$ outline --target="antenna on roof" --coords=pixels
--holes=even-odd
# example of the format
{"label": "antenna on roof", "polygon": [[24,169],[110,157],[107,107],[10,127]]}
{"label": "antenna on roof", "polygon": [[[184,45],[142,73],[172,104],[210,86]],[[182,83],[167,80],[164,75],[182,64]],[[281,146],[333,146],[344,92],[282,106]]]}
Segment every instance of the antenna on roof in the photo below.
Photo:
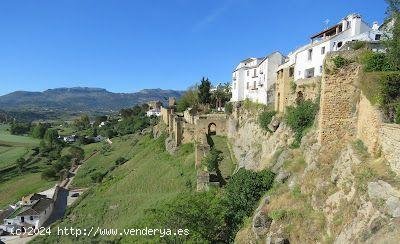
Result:
{"label": "antenna on roof", "polygon": [[329,28],[328,27],[330,20],[328,19],[327,18],[324,22],[325,26],[325,30]]}

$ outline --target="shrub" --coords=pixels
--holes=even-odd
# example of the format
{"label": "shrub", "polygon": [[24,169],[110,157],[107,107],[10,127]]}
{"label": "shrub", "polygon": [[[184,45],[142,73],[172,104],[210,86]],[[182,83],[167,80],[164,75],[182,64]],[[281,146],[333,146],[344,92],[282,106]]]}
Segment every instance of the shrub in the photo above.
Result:
{"label": "shrub", "polygon": [[115,165],[121,165],[128,161],[129,160],[123,157],[119,157],[119,158],[115,160]]}
{"label": "shrub", "polygon": [[365,41],[361,41],[358,40],[351,42],[350,47],[354,50],[358,50],[365,47],[366,46],[366,42]]}
{"label": "shrub", "polygon": [[275,220],[282,220],[286,217],[287,213],[287,211],[283,209],[280,209],[272,211],[267,215],[272,219]]}
{"label": "shrub", "polygon": [[270,123],[273,117],[276,113],[276,111],[263,111],[259,116],[259,123],[261,127],[262,128],[267,131],[270,131],[268,127],[269,123]]}
{"label": "shrub", "polygon": [[77,158],[79,160],[83,160],[84,158],[84,150],[82,148],[75,146],[71,146],[68,151],[68,152],[71,156],[73,158]]}
{"label": "shrub", "polygon": [[400,103],[398,103],[396,107],[396,113],[394,122],[398,124],[400,124]]}
{"label": "shrub", "polygon": [[178,195],[178,196],[170,201],[163,204],[155,209],[148,210],[148,225],[152,226],[156,226],[160,228],[171,229],[175,230],[180,229],[184,230],[186,229],[190,231],[190,235],[175,235],[165,236],[161,242],[170,243],[219,243],[224,226],[226,209],[222,202],[221,197],[211,190],[207,192],[192,192]]}
{"label": "shrub", "polygon": [[359,154],[363,156],[368,154],[368,149],[365,145],[362,140],[358,139],[353,143],[354,148],[357,152]]}
{"label": "shrub", "polygon": [[396,72],[387,74],[381,78],[380,83],[380,87],[379,91],[381,100],[380,104],[385,116],[390,122],[394,122],[396,117],[398,116],[397,108],[400,101],[400,73]]}
{"label": "shrub", "polygon": [[296,91],[297,87],[297,84],[293,81],[295,80],[291,80],[290,83],[292,93],[294,93]]}
{"label": "shrub", "polygon": [[370,51],[366,51],[360,56],[360,60],[364,67],[364,71],[368,72],[385,71],[389,71],[391,70],[391,66],[388,61],[386,55],[383,53],[378,53]]}
{"label": "shrub", "polygon": [[202,163],[207,167],[208,171],[213,171],[218,170],[219,164],[223,159],[222,152],[213,148],[212,148],[208,154],[202,159]]}
{"label": "shrub", "polygon": [[103,173],[99,172],[95,172],[91,174],[90,177],[92,181],[92,182],[96,183],[100,183],[104,177],[106,175]]}
{"label": "shrub", "polygon": [[285,120],[287,124],[291,127],[295,134],[295,138],[294,147],[298,147],[302,138],[304,130],[313,125],[315,117],[318,108],[316,104],[309,100],[302,101],[295,107],[291,106],[287,107],[287,112],[285,116]]}
{"label": "shrub", "polygon": [[245,218],[252,214],[259,200],[264,193],[272,187],[274,175],[271,171],[265,170],[258,172],[247,170],[241,168],[228,182],[225,189],[225,202],[227,205],[227,212],[226,221],[228,235],[232,242],[237,231],[243,223]]}
{"label": "shrub", "polygon": [[332,58],[332,62],[334,63],[336,69],[339,69],[349,64],[351,61],[339,55],[337,56],[336,56]]}
{"label": "shrub", "polygon": [[225,113],[229,115],[232,114],[233,110],[233,103],[229,102],[228,101],[225,105]]}

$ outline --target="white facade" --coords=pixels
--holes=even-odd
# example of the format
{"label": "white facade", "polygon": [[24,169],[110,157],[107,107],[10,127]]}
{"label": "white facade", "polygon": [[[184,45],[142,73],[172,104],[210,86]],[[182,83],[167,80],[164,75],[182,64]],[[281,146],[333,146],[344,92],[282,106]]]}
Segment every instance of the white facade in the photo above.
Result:
{"label": "white facade", "polygon": [[294,78],[295,80],[313,77],[322,75],[324,59],[327,53],[341,50],[346,43],[357,40],[370,42],[379,41],[383,34],[382,31],[378,30],[376,22],[372,28],[362,20],[360,15],[356,14],[350,14],[337,24],[311,37],[312,41],[311,43],[296,50],[293,53],[295,65]]}
{"label": "white facade", "polygon": [[157,116],[157,117],[161,116],[161,110],[157,109],[152,109],[148,111],[147,111],[146,115],[148,116],[146,117]]}
{"label": "white facade", "polygon": [[274,98],[274,88],[276,80],[276,71],[279,65],[284,61],[285,57],[279,52],[275,52],[264,58],[249,58],[239,63],[239,64],[233,72],[232,77],[232,97],[231,101],[241,101],[248,99],[254,102],[266,104],[273,102]]}

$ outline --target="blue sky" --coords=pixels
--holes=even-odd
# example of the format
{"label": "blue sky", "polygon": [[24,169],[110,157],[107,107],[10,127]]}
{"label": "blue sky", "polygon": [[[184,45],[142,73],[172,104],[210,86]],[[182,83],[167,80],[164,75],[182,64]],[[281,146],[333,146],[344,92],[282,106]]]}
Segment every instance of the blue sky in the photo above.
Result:
{"label": "blue sky", "polygon": [[214,82],[225,82],[230,80],[232,70],[241,59],[253,56],[260,57],[277,50],[286,54],[295,48],[308,42],[311,35],[323,29],[325,20],[329,18],[331,26],[349,13],[359,12],[370,23],[375,20],[382,22],[385,16],[386,3],[382,0],[292,0],[278,1],[256,0],[152,0],[145,1],[124,0],[14,0],[0,2],[0,95],[17,90],[41,91],[49,88],[83,86],[105,88],[114,92],[131,92],[146,88],[184,89],[200,80],[202,76],[207,76]]}

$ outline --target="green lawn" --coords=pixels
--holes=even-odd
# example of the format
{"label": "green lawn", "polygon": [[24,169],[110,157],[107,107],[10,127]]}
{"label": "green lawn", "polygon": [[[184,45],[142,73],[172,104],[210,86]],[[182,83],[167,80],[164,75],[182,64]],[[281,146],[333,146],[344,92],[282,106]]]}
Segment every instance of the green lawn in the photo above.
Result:
{"label": "green lawn", "polygon": [[9,204],[14,203],[19,200],[20,200],[22,196],[28,195],[32,193],[39,192],[50,188],[55,185],[55,182],[51,182],[45,181],[41,178],[41,173],[29,173],[22,176],[18,176],[14,177],[7,181],[0,183],[0,209],[3,208]]}
{"label": "green lawn", "polygon": [[95,184],[92,182],[91,175],[97,172],[104,174],[108,172],[109,168],[114,165],[117,158],[122,157],[129,159],[133,157],[133,153],[132,149],[135,141],[137,141],[137,136],[133,135],[128,135],[120,138],[116,138],[112,139],[111,151],[104,154],[100,152],[102,147],[103,143],[94,143],[83,146],[85,153],[85,158],[88,158],[91,154],[97,150],[99,152],[88,160],[83,163],[76,176],[74,179],[72,186],[76,187],[87,187]]}
{"label": "green lawn", "polygon": [[[131,157],[129,161],[108,174],[103,182],[92,187],[87,196],[78,202],[76,206],[71,209],[69,214],[58,226],[62,227],[71,226],[85,228],[95,227],[111,228],[136,228],[146,216],[145,210],[154,207],[158,202],[173,198],[180,192],[194,189],[195,185],[194,149],[192,144],[182,145],[177,155],[171,156],[164,150],[164,139],[153,140],[148,135],[136,141],[135,137],[129,137],[122,139],[114,139],[113,149],[107,157],[99,156],[88,162],[80,177],[82,184],[86,181],[83,174],[96,166],[106,168],[113,164],[114,158],[121,156]],[[74,237],[53,235],[48,237],[35,238],[34,242],[41,243],[70,243],[103,242],[116,239],[123,243],[137,243],[136,237],[109,237],[101,236],[88,238],[80,235],[76,240]]]}
{"label": "green lawn", "polygon": [[11,135],[8,130],[10,125],[0,124],[0,145],[22,146],[32,147],[38,145],[40,141],[40,140],[27,136]]}
{"label": "green lawn", "polygon": [[217,135],[216,135],[211,136],[211,137],[213,141],[215,149],[222,151],[223,158],[224,158],[219,167],[224,178],[230,177],[233,173],[236,167],[237,163],[230,146],[229,142],[226,137]]}
{"label": "green lawn", "polygon": [[14,203],[19,200],[23,196],[49,188],[56,183],[55,182],[51,182],[41,179],[40,174],[41,170],[45,167],[44,159],[38,159],[29,163],[21,174],[15,166],[17,158],[24,157],[26,160],[32,153],[32,148],[39,145],[40,140],[25,136],[21,136],[11,135],[8,130],[9,126],[8,125],[0,124],[0,209],[4,207],[8,204]]}
{"label": "green lawn", "polygon": [[0,166],[0,170],[15,164],[15,162],[18,158],[26,156],[30,151],[30,149],[25,147],[17,147],[13,146],[15,147],[9,147],[5,150],[1,150],[3,148],[0,148]]}

